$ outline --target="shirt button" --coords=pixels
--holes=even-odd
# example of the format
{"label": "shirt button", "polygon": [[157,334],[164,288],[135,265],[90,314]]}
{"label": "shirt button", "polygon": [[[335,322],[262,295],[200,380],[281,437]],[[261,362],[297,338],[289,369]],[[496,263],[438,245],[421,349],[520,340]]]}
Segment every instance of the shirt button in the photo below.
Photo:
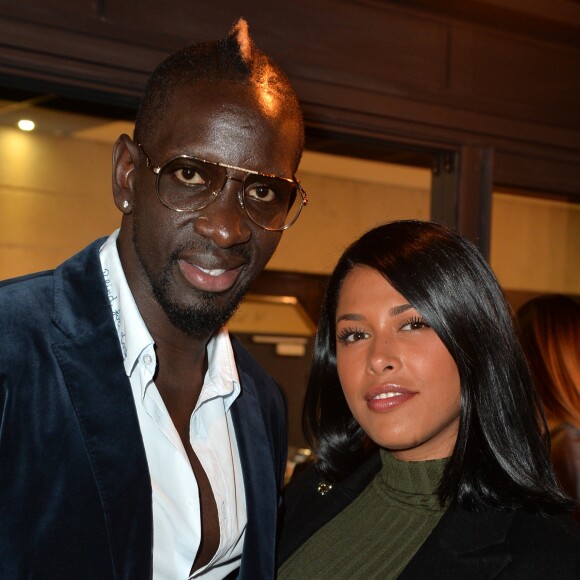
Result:
{"label": "shirt button", "polygon": [[152,362],[152,356],[148,354],[146,354],[143,358],[144,362],[146,365],[150,365]]}

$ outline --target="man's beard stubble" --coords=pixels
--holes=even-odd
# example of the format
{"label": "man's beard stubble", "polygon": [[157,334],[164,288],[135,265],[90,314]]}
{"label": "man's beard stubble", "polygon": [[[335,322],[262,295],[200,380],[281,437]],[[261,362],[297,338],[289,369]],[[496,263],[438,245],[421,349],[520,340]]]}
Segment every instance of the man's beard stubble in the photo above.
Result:
{"label": "man's beard stubble", "polygon": [[240,288],[228,303],[218,308],[216,304],[218,297],[215,293],[196,291],[198,304],[194,306],[181,305],[169,298],[170,278],[170,272],[173,261],[164,269],[157,280],[149,277],[154,296],[174,326],[194,338],[203,339],[212,335],[228,322],[237,309],[246,292],[246,288]]}
{"label": "man's beard stubble", "polygon": [[187,246],[180,246],[172,254],[169,261],[160,273],[156,275],[149,269],[142,253],[137,234],[138,219],[134,219],[133,226],[133,241],[138,259],[149,281],[154,296],[172,324],[192,338],[205,339],[216,332],[229,321],[237,309],[247,291],[249,283],[239,287],[228,303],[220,306],[214,303],[218,302],[219,294],[192,289],[192,293],[196,293],[198,303],[194,306],[180,304],[170,298],[171,280],[171,273],[174,266],[178,264],[178,256]]}

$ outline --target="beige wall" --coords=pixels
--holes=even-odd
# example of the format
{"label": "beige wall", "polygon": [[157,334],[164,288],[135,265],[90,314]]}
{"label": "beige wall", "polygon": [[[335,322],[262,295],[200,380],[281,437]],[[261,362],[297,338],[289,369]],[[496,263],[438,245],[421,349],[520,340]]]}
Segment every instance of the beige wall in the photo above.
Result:
{"label": "beige wall", "polygon": [[[103,138],[93,132],[83,132],[83,138],[60,137],[0,128],[0,279],[53,267],[96,238],[108,234],[118,227],[120,216],[113,203],[111,192],[111,143],[94,140]],[[347,243],[375,224],[399,217],[429,217],[430,173],[393,165],[344,159],[307,152],[304,156],[300,177],[311,201],[296,224],[284,234],[280,245],[268,267],[272,269],[313,273],[328,273]]]}
{"label": "beige wall", "polygon": [[[110,172],[112,138],[85,131],[81,139],[0,128],[0,279],[53,267],[98,237],[112,232],[119,224],[120,216],[112,201]],[[342,158],[306,151],[299,176],[311,200],[296,224],[286,232],[268,267],[272,269],[313,273],[329,273],[344,247],[370,227],[392,219],[407,218],[428,219],[430,210],[430,171],[387,164]],[[580,294],[580,205],[498,193],[494,195],[491,263],[505,289]]]}
{"label": "beige wall", "polygon": [[38,134],[23,133],[17,130],[0,128],[0,277],[4,278],[53,267],[97,237],[110,233],[117,225],[120,216],[112,202],[110,169],[111,147],[98,143]]}
{"label": "beige wall", "polygon": [[390,220],[407,218],[428,219],[430,214],[430,171],[383,163],[346,158],[317,153],[305,152],[298,176],[309,196],[310,203],[304,210],[297,223],[284,234],[278,250],[268,265],[273,269],[314,273],[330,273],[344,248],[368,229]]}
{"label": "beige wall", "polygon": [[538,292],[573,294],[580,295],[580,205],[567,202],[513,195],[497,192],[493,198],[490,263],[503,286],[508,289]]}

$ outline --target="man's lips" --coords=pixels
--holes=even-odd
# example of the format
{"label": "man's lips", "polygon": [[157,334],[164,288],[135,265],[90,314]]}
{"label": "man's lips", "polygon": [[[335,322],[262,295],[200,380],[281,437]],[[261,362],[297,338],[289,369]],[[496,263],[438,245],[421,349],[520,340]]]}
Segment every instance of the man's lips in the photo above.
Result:
{"label": "man's lips", "polygon": [[227,291],[234,285],[238,278],[244,264],[229,268],[203,267],[200,265],[184,259],[179,259],[178,262],[180,270],[187,281],[191,286],[199,290],[218,293]]}
{"label": "man's lips", "polygon": [[388,384],[375,387],[369,390],[365,397],[369,409],[379,412],[389,410],[399,406],[413,398],[418,393],[395,384]]}

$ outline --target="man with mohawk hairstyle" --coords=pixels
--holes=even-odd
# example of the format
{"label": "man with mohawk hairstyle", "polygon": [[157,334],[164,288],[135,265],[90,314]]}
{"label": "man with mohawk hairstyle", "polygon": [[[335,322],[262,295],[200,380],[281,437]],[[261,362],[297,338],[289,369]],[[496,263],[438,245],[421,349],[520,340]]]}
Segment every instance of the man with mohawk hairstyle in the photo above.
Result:
{"label": "man with mohawk hairstyle", "polygon": [[246,22],[240,19],[225,40],[196,44],[171,55],[153,72],[136,118],[134,137],[120,135],[113,150],[113,198],[122,216],[120,230],[95,242],[52,271],[5,281],[0,286],[0,572],[1,579],[164,579],[273,578],[277,512],[286,459],[286,410],[280,389],[224,327],[247,290],[272,255],[283,231],[296,220],[307,196],[294,177],[303,149],[303,122],[298,100],[286,76],[252,43]]}

